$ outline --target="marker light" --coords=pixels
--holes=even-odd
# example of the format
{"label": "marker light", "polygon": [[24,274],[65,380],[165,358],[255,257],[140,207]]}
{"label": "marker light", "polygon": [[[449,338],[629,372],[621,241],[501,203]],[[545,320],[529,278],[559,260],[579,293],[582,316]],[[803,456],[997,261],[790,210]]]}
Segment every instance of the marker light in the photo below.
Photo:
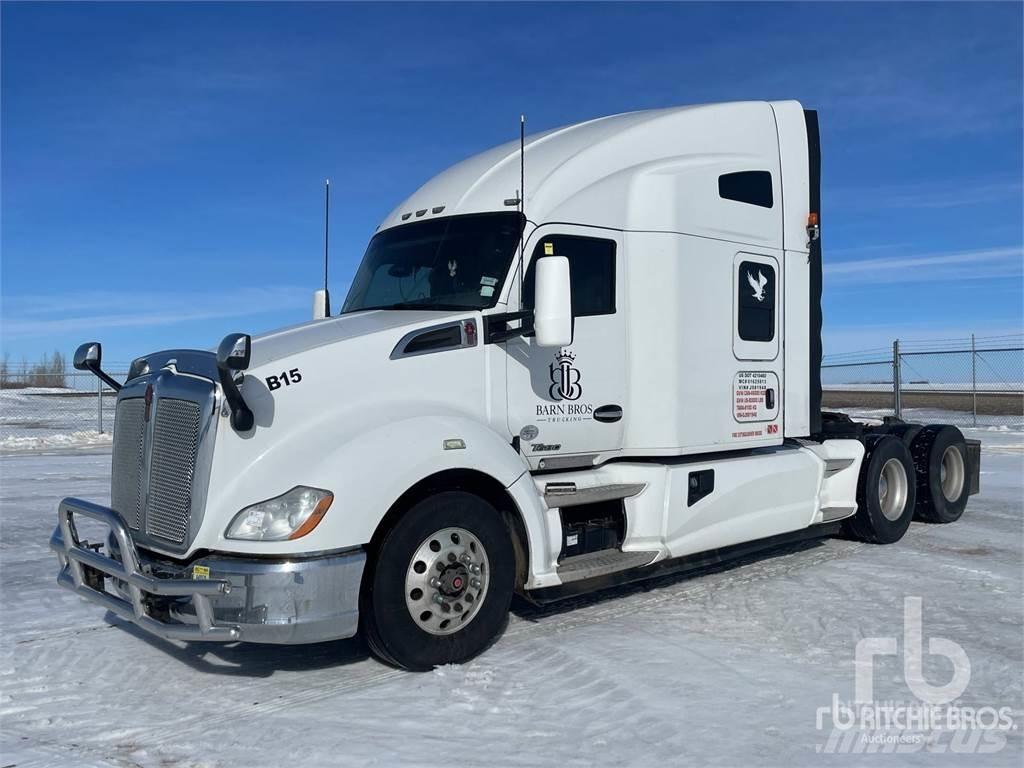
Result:
{"label": "marker light", "polygon": [[293,540],[306,535],[316,528],[333,501],[333,494],[329,491],[303,486],[298,486],[279,496],[242,509],[234,518],[225,533],[227,539],[269,541]]}

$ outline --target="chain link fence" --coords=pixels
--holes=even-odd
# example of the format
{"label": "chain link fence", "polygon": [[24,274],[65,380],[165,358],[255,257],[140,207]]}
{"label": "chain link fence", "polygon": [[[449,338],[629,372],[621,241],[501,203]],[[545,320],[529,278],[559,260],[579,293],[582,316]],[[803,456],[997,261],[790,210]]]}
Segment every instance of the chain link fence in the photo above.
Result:
{"label": "chain link fence", "polygon": [[893,415],[920,421],[940,420],[929,416],[930,412],[941,411],[941,422],[969,427],[1024,426],[1024,334],[1006,336],[974,337],[923,342],[895,342],[889,347],[826,357],[822,367],[823,406],[827,408],[865,412],[880,416]]}
{"label": "chain link fence", "polygon": [[[51,358],[35,363],[0,364],[0,449],[39,448],[56,448],[109,443],[113,426],[116,393],[90,373],[75,370]],[[115,379],[123,380],[127,373],[128,364],[103,364]]]}

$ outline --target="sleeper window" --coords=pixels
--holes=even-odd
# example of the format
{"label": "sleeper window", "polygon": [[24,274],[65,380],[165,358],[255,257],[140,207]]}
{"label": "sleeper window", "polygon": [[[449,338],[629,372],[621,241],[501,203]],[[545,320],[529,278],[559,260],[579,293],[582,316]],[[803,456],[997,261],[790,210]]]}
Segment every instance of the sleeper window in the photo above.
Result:
{"label": "sleeper window", "polygon": [[738,301],[738,335],[744,341],[770,342],[774,339],[775,331],[776,275],[774,267],[758,262],[744,261],[740,263],[737,279]]}
{"label": "sleeper window", "polygon": [[611,314],[615,314],[615,241],[573,236],[551,236],[542,238],[538,243],[526,273],[523,289],[524,309],[534,309],[535,263],[545,255],[545,245],[550,243],[554,255],[566,256],[569,260],[573,316],[578,317]]}
{"label": "sleeper window", "polygon": [[749,204],[767,208],[773,208],[773,197],[771,173],[767,171],[744,171],[720,175],[718,180],[719,194],[721,198]]}

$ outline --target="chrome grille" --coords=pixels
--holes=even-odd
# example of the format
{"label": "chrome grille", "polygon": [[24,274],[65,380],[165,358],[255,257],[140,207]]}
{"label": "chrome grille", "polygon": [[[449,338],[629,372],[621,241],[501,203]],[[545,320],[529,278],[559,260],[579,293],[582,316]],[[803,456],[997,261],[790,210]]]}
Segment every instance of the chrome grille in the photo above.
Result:
{"label": "chrome grille", "polygon": [[120,400],[115,412],[112,470],[111,505],[131,529],[139,530],[143,507],[142,479],[144,460],[145,423],[144,418],[144,399],[140,397]]}
{"label": "chrome grille", "polygon": [[199,441],[200,421],[200,406],[192,401],[168,398],[161,398],[156,402],[151,461],[146,529],[147,534],[179,544],[183,543],[189,530],[192,495],[192,487]]}
{"label": "chrome grille", "polygon": [[[157,372],[127,380],[119,393],[115,418],[111,489],[111,505],[132,531],[132,538],[139,546],[167,552],[186,553],[200,529],[204,516],[218,422],[218,391],[215,382],[216,368],[214,354],[187,350],[158,353],[169,358]],[[188,365],[181,374],[174,366],[177,361]]]}

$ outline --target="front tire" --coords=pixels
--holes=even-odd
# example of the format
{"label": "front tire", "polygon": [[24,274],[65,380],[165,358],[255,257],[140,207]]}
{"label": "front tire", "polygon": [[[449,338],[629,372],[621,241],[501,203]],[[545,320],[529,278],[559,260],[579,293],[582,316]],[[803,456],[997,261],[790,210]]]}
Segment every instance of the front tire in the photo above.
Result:
{"label": "front tire", "polygon": [[854,537],[870,543],[887,544],[900,540],[906,532],[914,515],[916,495],[915,470],[910,451],[899,437],[891,435],[880,435],[867,438],[865,442],[866,453],[859,478],[857,495],[858,509],[855,516],[847,520],[845,526],[846,532]]}
{"label": "front tire", "polygon": [[413,505],[384,536],[371,559],[361,600],[361,617],[367,643],[376,656],[387,663],[414,671],[428,670],[440,664],[467,662],[491,646],[505,630],[514,587],[515,559],[510,532],[500,513],[484,499],[464,491],[446,491],[429,497]]}

